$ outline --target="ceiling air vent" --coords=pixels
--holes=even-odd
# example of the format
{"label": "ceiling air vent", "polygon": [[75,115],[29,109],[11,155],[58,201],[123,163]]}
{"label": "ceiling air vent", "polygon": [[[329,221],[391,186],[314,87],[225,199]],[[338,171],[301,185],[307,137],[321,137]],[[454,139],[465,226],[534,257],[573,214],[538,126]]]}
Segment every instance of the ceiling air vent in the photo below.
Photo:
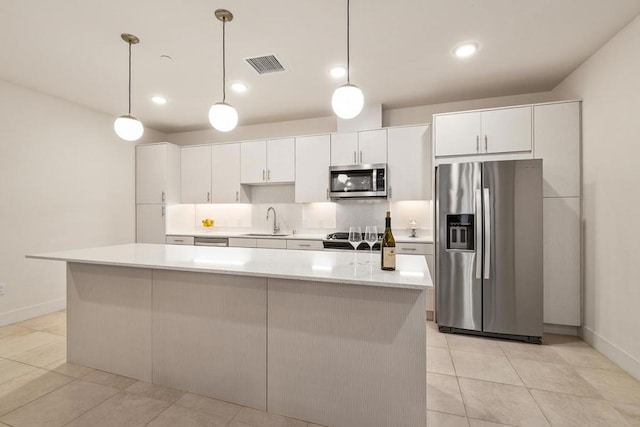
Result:
{"label": "ceiling air vent", "polygon": [[248,64],[260,75],[265,74],[277,72],[286,71],[286,70],[282,65],[275,55],[270,54],[262,56],[250,58],[245,58]]}

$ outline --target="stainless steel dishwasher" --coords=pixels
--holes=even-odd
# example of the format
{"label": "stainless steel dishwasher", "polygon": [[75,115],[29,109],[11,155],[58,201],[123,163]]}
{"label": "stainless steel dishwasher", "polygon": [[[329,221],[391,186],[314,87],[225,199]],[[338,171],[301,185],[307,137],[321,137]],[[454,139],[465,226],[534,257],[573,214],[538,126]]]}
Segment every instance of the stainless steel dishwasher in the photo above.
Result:
{"label": "stainless steel dishwasher", "polygon": [[214,237],[194,237],[194,246],[207,246],[224,247],[228,247],[228,238]]}

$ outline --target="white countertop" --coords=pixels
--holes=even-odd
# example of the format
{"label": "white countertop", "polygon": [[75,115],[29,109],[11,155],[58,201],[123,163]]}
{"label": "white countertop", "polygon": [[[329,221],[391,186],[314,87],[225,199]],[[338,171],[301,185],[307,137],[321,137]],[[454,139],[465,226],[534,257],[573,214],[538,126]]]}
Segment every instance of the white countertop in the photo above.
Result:
{"label": "white countertop", "polygon": [[288,250],[224,247],[210,247],[182,245],[132,244],[120,245],[28,255],[29,258],[117,266],[227,274],[301,280],[412,289],[429,289],[433,287],[424,255],[396,255],[396,271],[384,271],[380,269],[379,254],[371,257],[369,253],[359,253],[355,255],[350,251],[337,252],[329,251]]}
{"label": "white countertop", "polygon": [[[282,235],[263,235],[259,236],[253,235],[249,235],[250,231],[238,232],[231,231],[205,230],[195,230],[192,232],[175,232],[167,233],[167,235],[176,236],[212,237],[245,238],[249,238],[297,240],[316,240],[320,241],[325,239],[326,234],[308,233],[301,233]],[[397,243],[433,243],[433,238],[431,234],[426,234],[415,237],[411,237],[397,233],[393,233]],[[260,233],[264,231],[258,231],[255,233]]]}

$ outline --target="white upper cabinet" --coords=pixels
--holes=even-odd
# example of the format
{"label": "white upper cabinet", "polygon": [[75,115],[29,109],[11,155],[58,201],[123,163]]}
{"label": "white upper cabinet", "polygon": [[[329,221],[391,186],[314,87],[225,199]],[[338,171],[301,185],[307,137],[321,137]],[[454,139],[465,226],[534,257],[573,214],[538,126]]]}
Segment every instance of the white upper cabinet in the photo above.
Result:
{"label": "white upper cabinet", "polygon": [[357,157],[358,147],[358,132],[347,132],[345,133],[335,133],[331,135],[331,165],[354,165],[358,163]]}
{"label": "white upper cabinet", "polygon": [[144,144],[136,146],[136,204],[142,204],[180,203],[180,148],[172,144],[166,143]]}
{"label": "white upper cabinet", "polygon": [[295,203],[325,202],[329,200],[328,193],[328,185],[329,175],[328,171],[330,163],[330,149],[331,139],[330,135],[319,135],[315,136],[299,137],[295,140],[296,150]]}
{"label": "white upper cabinet", "polygon": [[219,203],[248,202],[248,197],[240,183],[240,143],[231,143],[229,144],[215,144],[211,146],[212,159],[211,157],[212,173],[211,188],[212,202]]}
{"label": "white upper cabinet", "polygon": [[284,138],[265,141],[250,141],[241,143],[241,183],[246,184],[277,183],[293,182],[295,177],[295,145],[294,138]]}
{"label": "white upper cabinet", "polygon": [[566,102],[566,103],[548,104],[534,106],[534,158],[543,159],[543,197],[580,197],[580,102]]}
{"label": "white upper cabinet", "polygon": [[532,126],[531,107],[523,107],[503,109],[482,112],[482,129],[481,152],[488,153],[501,153],[523,151],[531,151],[532,143]]}
{"label": "white upper cabinet", "polygon": [[531,151],[532,143],[532,114],[530,106],[438,115],[434,115],[435,131],[435,156],[467,156],[481,154],[493,154]]}
{"label": "white upper cabinet", "polygon": [[264,183],[266,180],[266,140],[261,140],[259,141],[250,141],[241,143],[241,182],[249,184],[258,183]]}
{"label": "white upper cabinet", "polygon": [[387,130],[385,129],[358,132],[358,144],[359,148],[358,159],[358,164],[366,164],[387,163]]}
{"label": "white upper cabinet", "polygon": [[295,179],[295,138],[282,138],[282,139],[267,140],[267,181],[271,183],[288,182],[293,182]]}
{"label": "white upper cabinet", "polygon": [[343,133],[336,133],[331,135],[331,165],[345,165],[366,164],[387,163],[387,130],[384,129],[366,131]]}
{"label": "white upper cabinet", "polygon": [[211,203],[212,162],[211,145],[198,146],[182,147],[181,152],[181,199],[182,203]]}
{"label": "white upper cabinet", "polygon": [[432,198],[432,172],[431,149],[431,138],[430,125],[412,126],[393,128],[388,129],[388,171],[389,199],[394,201],[409,200],[423,200]]}

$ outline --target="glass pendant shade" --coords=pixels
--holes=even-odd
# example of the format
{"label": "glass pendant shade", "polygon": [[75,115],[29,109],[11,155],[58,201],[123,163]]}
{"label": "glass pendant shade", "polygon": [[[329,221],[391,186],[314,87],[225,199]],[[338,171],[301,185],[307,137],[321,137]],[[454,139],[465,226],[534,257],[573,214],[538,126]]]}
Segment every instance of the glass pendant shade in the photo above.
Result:
{"label": "glass pendant shade", "polygon": [[332,106],[333,110],[337,116],[343,119],[351,119],[357,116],[362,111],[364,104],[364,97],[362,91],[357,86],[348,83],[337,88],[334,92],[332,98]]}
{"label": "glass pendant shade", "polygon": [[238,114],[234,107],[224,102],[220,102],[211,106],[209,112],[209,120],[211,125],[217,130],[223,132],[227,132],[233,130],[236,126],[238,122]]}
{"label": "glass pendant shade", "polygon": [[117,135],[124,140],[129,141],[136,141],[141,138],[144,132],[144,128],[141,122],[137,118],[132,115],[126,114],[127,115],[122,115],[117,118],[114,123],[114,129]]}

